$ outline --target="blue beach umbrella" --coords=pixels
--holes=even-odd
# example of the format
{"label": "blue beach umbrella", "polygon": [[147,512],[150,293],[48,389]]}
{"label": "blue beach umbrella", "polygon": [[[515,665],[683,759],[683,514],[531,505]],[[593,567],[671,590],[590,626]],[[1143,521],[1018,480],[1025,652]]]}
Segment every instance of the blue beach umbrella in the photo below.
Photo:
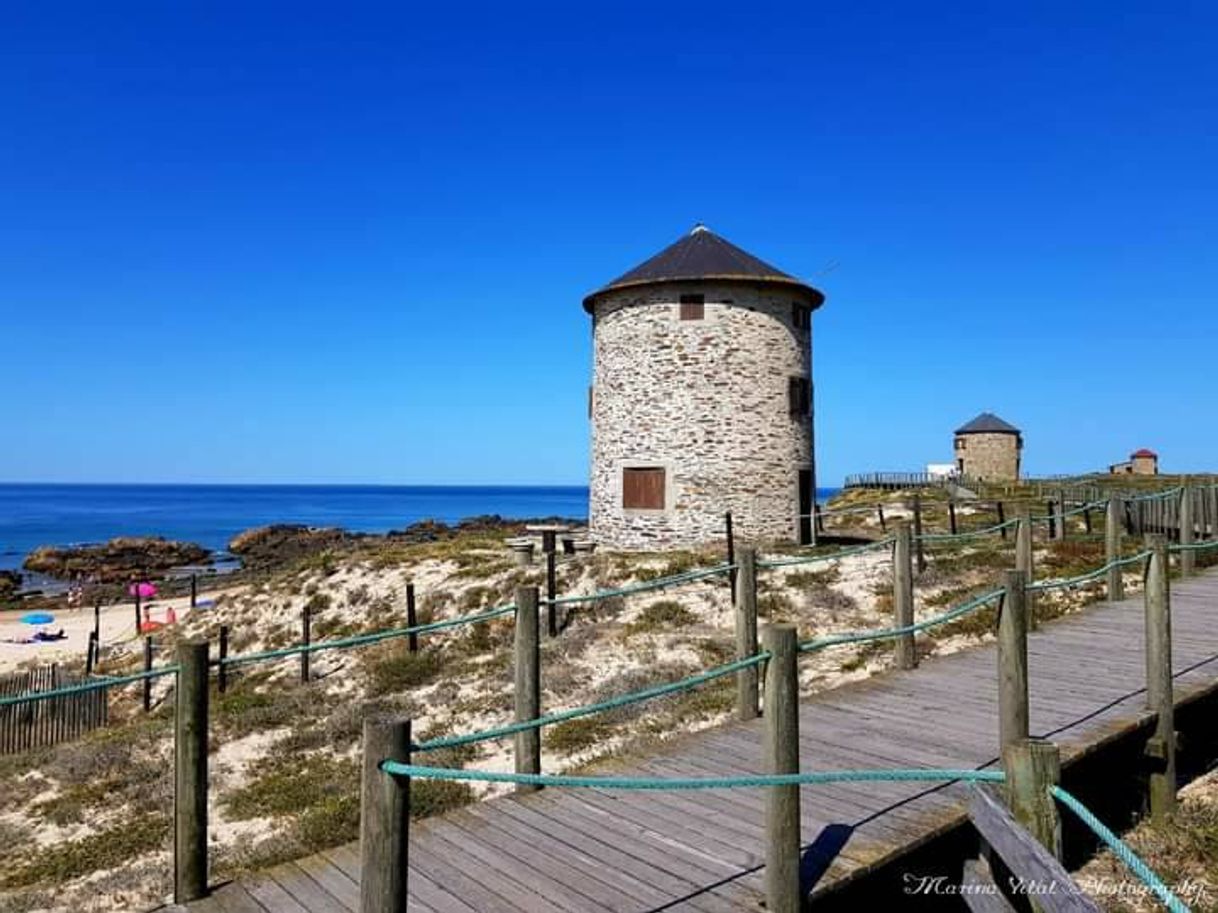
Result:
{"label": "blue beach umbrella", "polygon": [[39,613],[29,613],[20,617],[20,621],[29,625],[45,625],[54,622],[54,616],[48,613]]}

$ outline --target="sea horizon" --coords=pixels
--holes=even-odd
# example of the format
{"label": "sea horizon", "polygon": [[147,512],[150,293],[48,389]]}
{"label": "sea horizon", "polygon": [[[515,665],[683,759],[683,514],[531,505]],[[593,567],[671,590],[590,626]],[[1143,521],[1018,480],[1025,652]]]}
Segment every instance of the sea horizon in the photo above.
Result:
{"label": "sea horizon", "polygon": [[[344,483],[176,483],[0,482],[0,570],[20,569],[25,557],[37,547],[91,544],[122,536],[155,536],[196,543],[215,552],[224,551],[230,538],[246,529],[278,523],[340,528],[355,533],[381,534],[428,519],[453,524],[472,516],[497,515],[509,520],[555,517],[587,522],[588,485],[479,485]],[[817,500],[823,500],[839,489],[817,489]]]}

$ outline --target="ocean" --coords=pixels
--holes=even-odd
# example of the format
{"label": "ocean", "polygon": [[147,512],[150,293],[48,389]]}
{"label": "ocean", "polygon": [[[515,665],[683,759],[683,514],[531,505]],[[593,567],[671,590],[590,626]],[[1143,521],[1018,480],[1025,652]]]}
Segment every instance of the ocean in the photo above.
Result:
{"label": "ocean", "polygon": [[[41,545],[66,545],[99,542],[121,535],[156,535],[193,542],[215,550],[223,549],[231,537],[242,530],[275,522],[340,527],[351,531],[382,533],[428,518],[450,523],[475,515],[498,514],[507,518],[561,517],[586,520],[588,497],[587,486],[339,486],[310,485],[124,485],[0,484],[0,569],[18,568],[29,551]],[[818,500],[832,494],[836,489],[818,489]]]}

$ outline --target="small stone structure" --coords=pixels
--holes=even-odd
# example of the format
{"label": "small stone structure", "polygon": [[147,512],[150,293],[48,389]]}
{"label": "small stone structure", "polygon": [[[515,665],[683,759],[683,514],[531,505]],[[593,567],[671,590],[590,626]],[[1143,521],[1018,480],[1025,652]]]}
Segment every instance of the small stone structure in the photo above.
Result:
{"label": "small stone structure", "polygon": [[983,413],[955,431],[954,448],[956,467],[959,474],[968,478],[986,481],[1004,481],[1017,480],[1020,476],[1023,441],[1020,430],[991,413]]}
{"label": "small stone structure", "polygon": [[738,536],[756,540],[810,541],[815,488],[811,367],[811,314],[825,299],[819,291],[761,261],[699,225],[690,234],[585,299],[584,308],[592,315],[594,360],[589,406],[591,424],[590,533],[595,541],[608,548],[639,549],[691,546],[724,538],[724,512],[731,511]]}
{"label": "small stone structure", "polygon": [[1143,448],[1132,453],[1128,461],[1110,465],[1109,470],[1110,474],[1158,475],[1158,455],[1149,449]]}

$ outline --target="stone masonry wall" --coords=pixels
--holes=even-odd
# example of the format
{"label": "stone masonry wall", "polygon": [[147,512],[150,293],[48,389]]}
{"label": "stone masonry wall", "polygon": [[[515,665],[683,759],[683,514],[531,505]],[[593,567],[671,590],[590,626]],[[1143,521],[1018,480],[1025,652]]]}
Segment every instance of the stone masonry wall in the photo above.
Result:
{"label": "stone masonry wall", "polygon": [[[792,418],[789,409],[789,377],[811,375],[810,331],[797,328],[792,305],[812,303],[792,290],[774,286],[692,282],[625,290],[602,298],[595,304],[590,527],[593,538],[609,548],[642,549],[688,546],[723,538],[725,511],[731,510],[739,538],[793,540],[798,528],[798,470],[812,468],[812,417]],[[666,469],[666,508],[661,511],[625,510],[622,505],[622,469],[632,466]],[[705,295],[704,320],[679,320],[679,297],[686,292]]]}
{"label": "stone masonry wall", "polygon": [[955,436],[955,457],[963,460],[963,474],[969,477],[984,480],[1013,480],[1019,478],[1020,436],[1009,433],[973,433]]}

